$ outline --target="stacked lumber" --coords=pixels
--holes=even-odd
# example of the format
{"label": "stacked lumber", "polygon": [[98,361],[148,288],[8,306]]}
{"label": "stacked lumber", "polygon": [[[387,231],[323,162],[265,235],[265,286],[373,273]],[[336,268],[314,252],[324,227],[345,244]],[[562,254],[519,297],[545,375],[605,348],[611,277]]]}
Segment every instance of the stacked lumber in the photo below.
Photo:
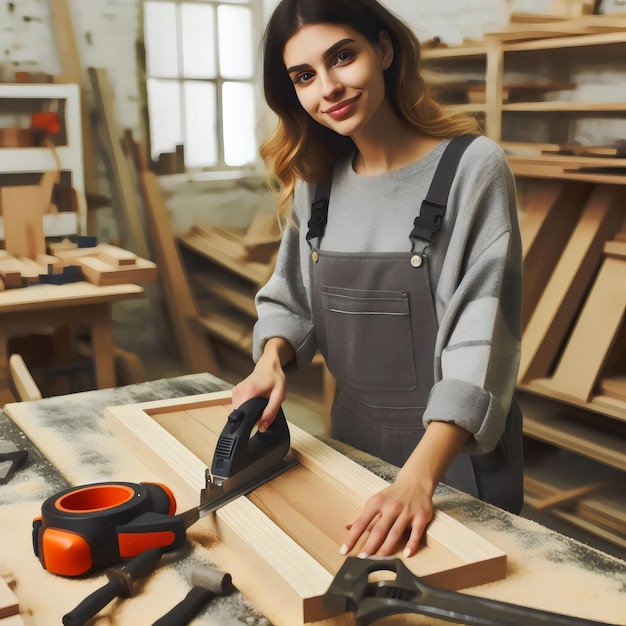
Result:
{"label": "stacked lumber", "polygon": [[[592,260],[583,262],[592,272],[587,281],[589,285],[581,285],[582,280],[574,281],[562,300],[553,303],[560,308],[572,290],[580,290],[576,309],[571,316],[571,324],[562,329],[564,339],[559,346],[554,347],[552,368],[544,361],[543,366],[548,375],[532,380],[529,384],[533,388],[565,401],[580,404],[598,405],[617,414],[626,422],[626,391],[623,361],[619,356],[623,353],[626,328],[626,280],[626,232],[615,234],[614,239],[604,240],[601,234],[612,227],[615,231],[624,220],[624,187],[612,190],[614,197],[611,208],[594,222],[595,248],[599,250],[594,264],[594,252],[590,248],[589,255]],[[522,372],[522,376],[530,376],[527,370]]]}
{"label": "stacked lumber", "polygon": [[156,277],[156,263],[140,257],[128,250],[109,244],[100,243],[93,247],[85,248],[78,247],[61,250],[55,249],[56,255],[63,266],[78,264],[85,279],[97,285],[106,285],[153,281]]}
{"label": "stacked lumber", "polygon": [[[623,443],[626,424],[626,254],[626,186],[573,180],[528,177],[519,179],[518,196],[525,276],[522,350],[518,381],[518,390],[524,414],[524,434],[535,442],[545,442],[544,458],[556,457],[556,462],[541,465],[525,462],[525,491],[527,503],[537,509],[548,510],[567,521],[623,547],[626,514],[626,454]],[[566,459],[562,451],[570,451]]]}
{"label": "stacked lumber", "polygon": [[196,322],[213,337],[250,356],[252,349],[252,329],[257,316],[254,301],[255,293],[269,278],[272,272],[280,238],[277,217],[260,211],[252,220],[246,230],[240,230],[196,225],[187,233],[177,238],[187,266],[191,284],[200,312]]}
{"label": "stacked lumber", "polygon": [[558,517],[577,524],[615,544],[626,547],[626,476],[622,473],[585,458],[561,450],[559,455],[540,459],[536,462],[531,461],[526,464],[524,479],[526,502],[537,510],[549,510]]}
{"label": "stacked lumber", "polygon": [[59,244],[50,244],[48,251],[52,253],[39,253],[33,258],[14,255],[5,250],[0,250],[0,277],[3,289],[19,288],[34,284],[60,284],[82,280],[98,285],[109,285],[153,281],[156,276],[156,264],[140,257],[131,252],[109,244],[98,244],[92,247],[81,247],[66,241]]}

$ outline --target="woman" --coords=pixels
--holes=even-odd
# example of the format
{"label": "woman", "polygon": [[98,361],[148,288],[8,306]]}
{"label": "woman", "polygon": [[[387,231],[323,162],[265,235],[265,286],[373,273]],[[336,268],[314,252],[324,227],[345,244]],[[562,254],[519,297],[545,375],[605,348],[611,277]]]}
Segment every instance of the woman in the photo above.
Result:
{"label": "woman", "polygon": [[[362,535],[369,533],[359,555],[390,555],[404,545],[404,555],[412,556],[433,513],[432,497],[439,480],[518,513],[522,502],[521,416],[513,399],[520,349],[521,289],[521,247],[517,222],[514,181],[501,148],[479,134],[474,119],[447,115],[432,97],[419,71],[420,49],[412,30],[375,0],[281,0],[269,20],[264,39],[264,83],[266,100],[278,117],[278,127],[262,147],[262,156],[281,184],[280,210],[288,219],[273,276],[257,295],[258,321],[254,327],[254,371],[232,390],[235,406],[256,395],[269,398],[258,428],[265,430],[285,397],[285,368],[308,363],[318,347],[338,385],[331,416],[334,437],[401,467],[394,483],[368,500],[358,518],[350,526],[340,553],[349,553]],[[450,181],[437,178],[435,199],[423,203],[439,162]]]}

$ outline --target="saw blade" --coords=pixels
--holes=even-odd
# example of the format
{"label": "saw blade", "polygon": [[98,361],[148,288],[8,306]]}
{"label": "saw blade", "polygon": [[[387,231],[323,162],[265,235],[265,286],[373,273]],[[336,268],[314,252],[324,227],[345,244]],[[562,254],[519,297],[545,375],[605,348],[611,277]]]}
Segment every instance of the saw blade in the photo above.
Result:
{"label": "saw blade", "polygon": [[213,512],[242,495],[245,495],[294,467],[298,464],[297,460],[287,456],[283,461],[276,465],[266,472],[251,479],[247,472],[242,472],[224,481],[221,486],[215,488],[214,492],[207,490],[203,490],[203,494],[201,498],[201,503],[198,508],[199,512],[199,517],[203,517],[208,514]]}
{"label": "saw blade", "polygon": [[298,460],[287,456],[281,463],[275,465],[268,471],[251,479],[243,480],[234,480],[238,476],[230,478],[212,492],[205,489],[201,493],[201,504],[178,515],[184,520],[185,527],[188,528],[201,518],[215,511],[238,498],[249,493],[273,479],[298,465]]}

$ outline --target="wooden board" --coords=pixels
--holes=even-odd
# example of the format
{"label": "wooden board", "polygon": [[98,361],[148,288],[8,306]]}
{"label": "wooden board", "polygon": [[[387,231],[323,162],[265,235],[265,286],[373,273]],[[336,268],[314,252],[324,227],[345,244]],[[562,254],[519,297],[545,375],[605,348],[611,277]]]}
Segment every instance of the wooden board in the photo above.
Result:
{"label": "wooden board", "polygon": [[4,619],[19,614],[19,603],[17,598],[9,586],[1,576],[0,579],[0,619],[2,619],[0,624],[4,625]]}
{"label": "wooden board", "polygon": [[241,238],[237,238],[232,232],[216,227],[202,227],[195,224],[188,233],[178,237],[178,241],[192,250],[212,261],[224,267],[238,276],[246,278],[258,287],[264,285],[270,277],[273,270],[273,262],[266,262],[248,261],[244,260],[246,253]]}
{"label": "wooden board", "polygon": [[624,313],[626,309],[626,281],[624,277],[626,270],[626,261],[608,256],[604,261],[554,373],[550,379],[544,379],[541,384],[562,397],[572,397],[585,402],[590,400],[601,375],[604,366],[624,321]]}
{"label": "wooden board", "polygon": [[220,368],[214,351],[207,337],[197,332],[192,326],[192,322],[199,314],[189,286],[175,242],[167,209],[164,202],[156,175],[148,170],[141,170],[139,174],[147,222],[159,269],[172,327],[182,359],[190,372],[208,372],[219,375]]}
{"label": "wooden board", "polygon": [[562,344],[595,275],[596,270],[602,258],[602,246],[619,228],[623,219],[622,204],[625,192],[615,186],[600,185],[594,189],[570,238],[523,332],[522,339],[522,352],[518,380],[522,382],[541,377],[549,376]]}
{"label": "wooden board", "polygon": [[524,279],[523,284],[523,327],[525,327],[556,265],[579,218],[585,202],[589,195],[590,186],[576,181],[566,181],[547,179],[523,179],[518,182],[519,223],[522,238]]}
{"label": "wooden board", "polygon": [[125,247],[129,248],[144,258],[149,258],[149,253],[136,192],[131,175],[131,171],[128,160],[123,152],[121,142],[123,134],[119,127],[115,107],[112,87],[106,69],[90,67],[88,70],[101,129],[101,140],[106,153],[109,167],[109,174],[113,184],[117,201],[117,217],[119,221],[122,241],[126,242]]}
{"label": "wooden board", "polygon": [[88,98],[83,79],[83,72],[68,0],[48,0],[52,28],[59,60],[62,68],[62,75],[58,77],[57,82],[76,83],[80,89],[81,124],[82,154],[84,169],[85,187],[88,193],[97,194],[99,190],[97,166],[95,157],[97,152],[94,146]]}
{"label": "wooden board", "polygon": [[57,173],[53,171],[43,173],[39,185],[15,186],[7,187],[0,189],[0,206],[4,220],[4,234],[6,251],[14,255],[34,259],[39,254],[45,253],[45,241],[43,216],[50,204],[53,188]]}
{"label": "wooden board", "polygon": [[78,258],[83,276],[93,283],[99,285],[105,285],[151,281],[155,279],[157,268],[156,264],[149,260],[137,257],[132,265],[127,265],[115,266],[105,261],[102,257],[96,256],[88,256]]}
{"label": "wooden board", "polygon": [[619,534],[623,537],[626,537],[626,492],[623,488],[620,492],[609,493],[588,498],[583,500],[578,504],[577,511],[580,516],[589,521],[600,525]]}
{"label": "wooden board", "polygon": [[[366,499],[387,485],[385,481],[295,426],[291,424],[291,454],[300,464],[246,497],[241,497],[199,522],[209,524],[226,545],[250,571],[259,572],[254,585],[262,588],[268,604],[280,597],[281,606],[290,616],[289,626],[331,617],[320,600],[345,557],[338,555],[346,524],[354,519]],[[210,465],[215,444],[231,408],[230,391],[183,398],[107,408],[105,412],[106,423],[115,436],[132,448],[134,455],[143,460],[156,476],[171,487],[179,503],[191,506],[197,504],[206,468]],[[426,534],[426,542],[414,557],[403,559],[410,569],[427,582],[447,589],[460,589],[505,577],[506,554],[449,516],[438,510]],[[258,608],[272,613],[272,606]]]}

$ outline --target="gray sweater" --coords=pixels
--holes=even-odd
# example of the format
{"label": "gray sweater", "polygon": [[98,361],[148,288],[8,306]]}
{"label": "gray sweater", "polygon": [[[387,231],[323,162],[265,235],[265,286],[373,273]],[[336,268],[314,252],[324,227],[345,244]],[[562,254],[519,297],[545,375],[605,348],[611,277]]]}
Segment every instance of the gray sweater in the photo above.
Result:
{"label": "gray sweater", "polygon": [[[428,249],[430,279],[438,322],[434,366],[434,383],[423,418],[425,426],[432,420],[454,422],[472,433],[464,452],[485,453],[493,449],[502,433],[516,383],[520,352],[522,285],[522,252],[517,217],[515,183],[504,153],[498,145],[483,136],[470,145],[462,159],[450,193],[446,214],[433,246]],[[443,140],[428,156],[402,169],[374,176],[362,176],[355,173],[350,159],[336,165],[326,231],[320,249],[345,252],[384,252],[411,251],[410,232],[446,144]],[[260,357],[265,342],[272,337],[283,337],[296,351],[296,365],[309,363],[317,348],[311,312],[310,249],[305,237],[315,186],[301,182],[296,188],[294,202],[294,219],[301,228],[290,228],[284,233],[273,275],[256,296],[258,320],[254,328],[254,361]]]}

